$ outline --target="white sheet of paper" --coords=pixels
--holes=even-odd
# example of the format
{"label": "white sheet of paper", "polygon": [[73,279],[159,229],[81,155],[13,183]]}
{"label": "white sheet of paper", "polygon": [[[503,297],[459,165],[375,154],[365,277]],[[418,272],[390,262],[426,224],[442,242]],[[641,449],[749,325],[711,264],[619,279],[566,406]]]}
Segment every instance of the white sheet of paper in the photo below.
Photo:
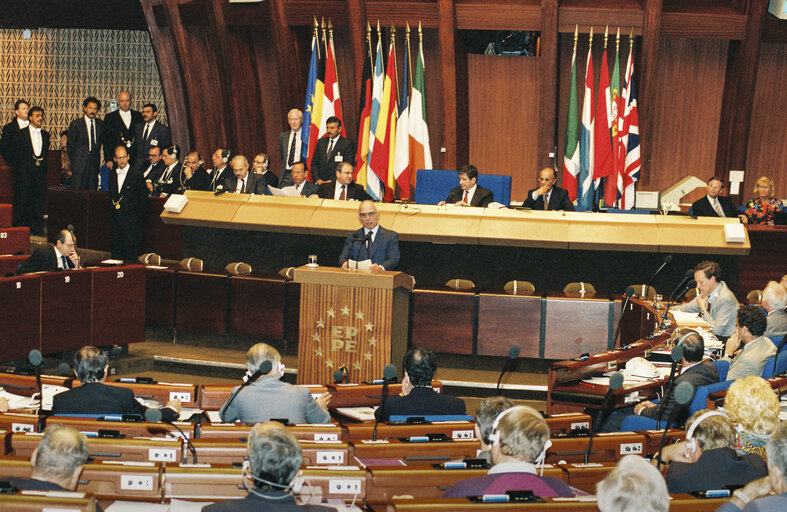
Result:
{"label": "white sheet of paper", "polygon": [[22,396],[11,393],[4,390],[0,388],[0,397],[4,398],[8,401],[10,409],[22,409],[32,407],[37,404],[37,400],[35,400],[30,397]]}
{"label": "white sheet of paper", "polygon": [[289,186],[281,188],[277,188],[270,185],[267,186],[272,196],[293,197],[300,197],[300,195],[295,187],[296,186]]}
{"label": "white sheet of paper", "polygon": [[62,392],[68,391],[68,388],[60,386],[46,384],[42,384],[43,398],[42,410],[51,410],[52,408],[54,395],[58,394]]}
{"label": "white sheet of paper", "polygon": [[205,411],[211,423],[220,423],[222,422],[221,418],[220,413],[219,411]]}
{"label": "white sheet of paper", "polygon": [[194,414],[203,412],[203,410],[198,408],[190,408],[182,407],[181,412],[178,419],[180,421],[186,421]]}
{"label": "white sheet of paper", "polygon": [[369,259],[357,261],[350,259],[348,261],[348,268],[353,269],[366,270],[371,268],[372,264],[371,260]]}
{"label": "white sheet of paper", "polygon": [[679,326],[687,325],[694,326],[700,326],[709,327],[709,324],[704,320],[696,313],[687,312],[671,310],[670,312]]}
{"label": "white sheet of paper", "polygon": [[357,420],[362,421],[375,421],[374,412],[377,407],[346,407],[344,408],[337,408],[336,411],[344,415]]}
{"label": "white sheet of paper", "polygon": [[[105,512],[167,512],[170,510],[170,506],[166,504],[146,503],[129,501],[117,500],[105,509]],[[201,507],[205,505],[205,503],[200,503]]]}

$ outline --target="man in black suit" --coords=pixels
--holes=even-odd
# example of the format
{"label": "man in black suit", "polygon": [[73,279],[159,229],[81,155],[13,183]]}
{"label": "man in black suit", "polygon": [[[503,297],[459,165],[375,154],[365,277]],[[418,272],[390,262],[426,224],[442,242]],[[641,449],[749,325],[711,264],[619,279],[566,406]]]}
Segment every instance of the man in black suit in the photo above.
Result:
{"label": "man in black suit", "polygon": [[269,193],[267,186],[278,187],[279,179],[273,172],[269,170],[269,156],[265,153],[259,153],[254,158],[252,162],[252,170],[254,174],[256,174],[261,181],[262,193],[267,194]]}
{"label": "man in black suit", "polygon": [[305,162],[295,162],[291,169],[291,176],[293,183],[291,186],[294,186],[297,192],[303,197],[309,197],[318,193],[320,188],[307,180],[306,179],[306,166]]}
{"label": "man in black suit", "polygon": [[29,273],[43,271],[71,270],[80,268],[80,259],[75,250],[76,240],[72,232],[66,229],[59,231],[53,247],[40,247],[33,252],[29,258],[22,263],[19,270],[19,274]]}
{"label": "man in black suit", "polygon": [[292,166],[296,163],[302,161],[302,146],[301,142],[303,118],[303,112],[298,109],[291,109],[287,115],[287,119],[290,129],[281,133],[279,137],[279,146],[281,166],[280,171],[280,180],[278,186],[280,188],[294,184],[291,174]]}
{"label": "man in black suit", "polygon": [[366,192],[362,186],[353,182],[353,167],[351,163],[343,162],[338,164],[335,173],[335,180],[323,183],[319,187],[318,196],[325,199],[348,200],[354,200],[363,201],[373,199]]}
{"label": "man in black suit", "polygon": [[464,401],[458,398],[438,393],[431,386],[431,382],[437,367],[435,354],[430,350],[419,346],[408,351],[403,358],[402,365],[404,372],[404,376],[402,380],[402,394],[398,396],[391,396],[387,398],[383,407],[378,408],[375,412],[375,417],[381,421],[387,421],[391,415],[464,415],[466,410]]}
{"label": "man in black suit", "polygon": [[708,180],[707,187],[707,195],[692,204],[692,211],[693,215],[699,217],[703,216],[714,217],[738,217],[744,224],[748,220],[747,216],[738,212],[729,197],[719,195],[724,186],[724,182],[719,177],[712,177]]}
{"label": "man in black suit", "polygon": [[474,165],[465,165],[458,171],[459,187],[453,188],[445,201],[438,203],[438,205],[444,205],[448,203],[456,204],[462,206],[486,207],[493,202],[493,192],[478,185],[477,186],[478,170]]}
{"label": "man in black suit", "polygon": [[148,103],[143,106],[142,113],[142,122],[136,124],[134,130],[134,137],[137,142],[139,154],[146,155],[151,147],[158,147],[162,149],[171,145],[172,141],[169,127],[157,121],[157,108],[155,104]]}
{"label": "man in black suit", "polygon": [[[118,96],[118,109],[106,115],[104,119],[103,132],[103,146],[104,160],[109,170],[113,169],[114,148],[120,145],[126,146],[130,156],[130,165],[137,168],[137,159],[139,143],[135,137],[135,126],[143,121],[142,114],[138,111],[131,109],[131,96],[129,92],[123,91]],[[147,157],[147,153],[143,153],[143,158]]]}
{"label": "man in black suit", "polygon": [[213,168],[208,170],[207,172],[210,178],[209,188],[206,190],[215,191],[221,187],[223,189],[225,180],[233,175],[232,169],[229,165],[231,155],[231,151],[227,148],[217,148],[212,155]]}
{"label": "man in black suit", "polygon": [[209,190],[210,186],[210,177],[207,172],[202,166],[203,160],[200,154],[195,150],[186,155],[185,163],[181,177],[183,190]]}
{"label": "man in black suit", "polygon": [[258,174],[250,173],[248,160],[244,155],[237,155],[231,159],[230,165],[233,171],[233,175],[225,179],[223,189],[227,192],[233,193],[256,194],[260,195],[264,194],[265,182]]}
{"label": "man in black suit", "polygon": [[[53,415],[87,414],[102,415],[119,414],[138,415],[143,417],[148,408],[135,399],[132,389],[104,384],[108,374],[108,355],[95,346],[84,346],[74,356],[74,373],[82,384],[67,391],[62,392],[54,396],[52,411]],[[178,418],[181,410],[180,400],[170,400],[161,410],[163,421],[172,421]],[[121,167],[116,153],[116,163]]]}
{"label": "man in black suit", "polygon": [[160,177],[153,185],[153,191],[152,196],[157,196],[164,197],[176,193],[182,192],[181,183],[182,183],[181,174],[182,166],[179,161],[180,153],[180,149],[178,145],[172,145],[164,148],[162,155],[162,160],[165,166]]}
{"label": "man in black suit", "polygon": [[112,258],[134,260],[139,255],[143,229],[148,205],[148,192],[141,171],[130,169],[128,152],[125,146],[118,146],[115,150],[115,159],[116,169],[110,172],[109,181],[110,207],[110,241]]}
{"label": "man in black suit", "polygon": [[394,231],[386,229],[379,225],[380,213],[374,201],[366,199],[359,207],[359,218],[363,227],[348,234],[339,261],[342,268],[347,268],[349,259],[359,261],[367,259],[371,260],[373,270],[393,270],[397,268],[400,257],[398,239],[398,234]]}
{"label": "man in black suit", "polygon": [[142,165],[142,160],[140,160],[139,165],[144,180],[149,193],[153,193],[154,184],[159,180],[166,166],[162,159],[162,148],[155,146],[148,149],[147,165]]}
{"label": "man in black suit", "polygon": [[101,157],[100,146],[102,139],[102,121],[96,118],[101,107],[100,101],[94,97],[88,97],[83,102],[83,116],[71,122],[68,129],[67,138],[67,149],[72,172],[71,187],[89,190],[97,190],[99,168],[101,164]]}
{"label": "man in black suit", "polygon": [[16,146],[13,165],[15,172],[15,208],[19,225],[29,227],[32,235],[37,236],[44,236],[44,226],[43,219],[45,208],[47,157],[49,148],[50,136],[48,132],[42,129],[44,118],[44,112],[41,107],[35,106],[29,110],[29,121],[28,126],[20,131],[16,138]]}
{"label": "man in black suit", "polygon": [[0,153],[8,166],[15,167],[16,152],[18,148],[18,138],[21,130],[27,128],[29,123],[28,116],[30,105],[25,99],[20,99],[15,102],[14,109],[14,116],[10,122],[3,126],[2,133],[0,137]]}
{"label": "man in black suit", "polygon": [[553,210],[576,211],[569,197],[568,191],[555,185],[557,180],[554,169],[550,168],[544,168],[539,173],[538,178],[539,188],[529,190],[523,204],[524,207],[540,210]]}
{"label": "man in black suit", "polygon": [[346,138],[341,136],[340,132],[342,124],[340,119],[334,116],[330,116],[326,122],[326,135],[317,142],[311,165],[312,175],[312,179],[318,186],[330,182],[333,178],[334,172],[340,162],[348,162],[354,165],[356,152],[356,146],[354,142]]}

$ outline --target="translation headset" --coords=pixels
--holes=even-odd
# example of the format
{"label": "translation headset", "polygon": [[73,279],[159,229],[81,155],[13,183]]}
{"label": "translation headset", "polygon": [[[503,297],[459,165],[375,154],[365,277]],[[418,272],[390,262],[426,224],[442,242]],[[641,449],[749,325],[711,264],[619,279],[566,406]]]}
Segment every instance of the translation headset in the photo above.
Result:
{"label": "translation headset", "polygon": [[[500,435],[498,428],[501,419],[511,412],[517,410],[525,410],[530,411],[529,408],[522,406],[515,406],[501,412],[495,419],[492,426],[492,431],[488,436],[492,446],[500,444]],[[547,451],[552,445],[551,440],[547,439],[540,453],[534,462],[538,466],[540,466],[541,472],[541,476],[543,476],[544,463]]]}
{"label": "translation headset", "polygon": [[[244,382],[229,398],[226,404],[221,411],[221,418],[224,422],[224,415],[231,404],[242,390],[254,382],[262,376],[270,373],[273,368],[270,360],[265,360],[260,365],[257,371],[250,375],[248,373],[244,378]],[[280,360],[277,367],[277,375],[283,375],[285,366]]]}
{"label": "translation headset", "polygon": [[699,424],[706,419],[713,416],[722,416],[727,418],[727,415],[719,411],[714,410],[704,413],[696,419],[697,420],[692,423],[687,432],[686,437],[686,450],[690,453],[696,452],[697,447],[697,440],[693,436],[694,433]]}
{"label": "translation headset", "polygon": [[[242,470],[243,486],[247,491],[258,496],[271,500],[288,499],[292,494],[294,485],[293,484],[294,480],[285,485],[273,482],[262,478],[252,473],[248,461],[244,461]],[[266,486],[271,490],[280,489],[286,494],[279,496],[274,496],[266,494],[256,489],[247,487],[244,479],[248,479],[254,482],[259,482]]]}
{"label": "translation headset", "polygon": [[222,148],[221,150],[221,154],[222,160],[224,163],[228,163],[230,158],[231,154],[230,150],[226,148]]}

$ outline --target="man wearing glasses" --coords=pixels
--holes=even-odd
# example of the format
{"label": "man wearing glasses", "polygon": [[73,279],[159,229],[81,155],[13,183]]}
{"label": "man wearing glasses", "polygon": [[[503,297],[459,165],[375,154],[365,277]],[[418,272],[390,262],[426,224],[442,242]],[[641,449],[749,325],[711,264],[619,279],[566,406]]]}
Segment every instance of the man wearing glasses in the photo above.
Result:
{"label": "man wearing glasses", "polygon": [[349,268],[348,260],[360,261],[371,260],[371,269],[376,270],[393,270],[397,268],[400,257],[398,241],[398,234],[379,225],[380,213],[375,202],[370,200],[364,200],[359,207],[359,219],[363,226],[361,229],[351,232],[347,236],[339,261],[342,268]]}
{"label": "man wearing glasses", "polygon": [[692,211],[695,216],[700,217],[736,217],[740,218],[742,222],[746,223],[747,217],[736,210],[731,199],[727,196],[721,196],[719,195],[724,186],[723,181],[717,177],[713,177],[708,181],[707,188],[707,195],[692,204]]}

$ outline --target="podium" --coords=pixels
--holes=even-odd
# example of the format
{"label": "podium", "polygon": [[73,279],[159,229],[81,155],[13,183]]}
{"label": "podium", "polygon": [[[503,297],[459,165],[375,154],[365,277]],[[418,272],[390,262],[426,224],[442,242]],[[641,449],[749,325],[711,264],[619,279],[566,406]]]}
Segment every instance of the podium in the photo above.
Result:
{"label": "podium", "polygon": [[353,270],[328,267],[311,268],[305,266],[294,269],[294,281],[301,284],[300,304],[298,366],[298,384],[324,384],[333,382],[333,372],[342,367],[347,367],[351,383],[380,378],[384,366],[391,362],[398,364],[406,351],[409,314],[409,292],[413,287],[414,279],[405,273],[392,271]]}

